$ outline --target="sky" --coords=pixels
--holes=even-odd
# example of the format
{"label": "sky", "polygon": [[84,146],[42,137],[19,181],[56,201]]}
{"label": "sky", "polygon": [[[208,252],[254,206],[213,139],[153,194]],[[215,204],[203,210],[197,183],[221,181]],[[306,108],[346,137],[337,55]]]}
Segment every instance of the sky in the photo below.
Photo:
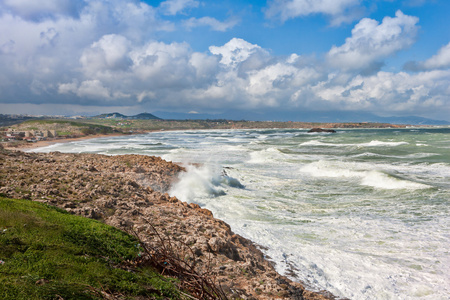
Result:
{"label": "sky", "polygon": [[130,115],[145,112],[165,111],[187,113],[256,113],[277,114],[314,111],[357,111],[373,113],[382,116],[417,116],[450,121],[450,0],[266,0],[254,1],[236,0],[213,1],[193,0],[39,0],[0,0],[0,113],[63,115],[92,115],[115,111]]}

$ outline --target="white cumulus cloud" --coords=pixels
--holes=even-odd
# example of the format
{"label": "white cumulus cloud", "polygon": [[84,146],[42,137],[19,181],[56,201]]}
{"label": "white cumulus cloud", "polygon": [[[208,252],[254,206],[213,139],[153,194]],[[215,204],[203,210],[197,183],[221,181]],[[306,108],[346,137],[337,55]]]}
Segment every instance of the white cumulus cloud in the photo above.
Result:
{"label": "white cumulus cloud", "polygon": [[418,28],[417,23],[419,18],[406,15],[399,11],[397,11],[394,18],[390,17],[385,17],[381,24],[375,20],[367,18],[362,19],[352,30],[352,36],[346,39],[345,43],[340,46],[333,46],[326,56],[332,66],[346,70],[351,70],[377,68],[383,59],[399,51],[409,47],[415,42]]}
{"label": "white cumulus cloud", "polygon": [[222,46],[210,46],[209,49],[212,54],[221,56],[220,62],[225,65],[232,67],[247,60],[252,54],[258,51],[263,51],[260,46],[250,43],[242,39],[238,38],[234,38]]}
{"label": "white cumulus cloud", "polygon": [[129,42],[126,38],[120,35],[112,34],[103,36],[100,40],[95,42],[88,48],[84,51],[80,59],[80,61],[86,73],[92,75],[98,75],[98,72],[102,72],[112,70],[126,69],[130,64],[131,60],[128,56]]}
{"label": "white cumulus cloud", "polygon": [[419,62],[412,61],[405,64],[405,69],[415,71],[425,70],[442,69],[450,68],[450,43],[439,49],[437,53],[425,61]]}
{"label": "white cumulus cloud", "polygon": [[423,65],[426,69],[432,69],[449,68],[450,66],[450,43],[448,43],[448,44],[442,47],[437,54],[433,56],[429,59],[424,62]]}

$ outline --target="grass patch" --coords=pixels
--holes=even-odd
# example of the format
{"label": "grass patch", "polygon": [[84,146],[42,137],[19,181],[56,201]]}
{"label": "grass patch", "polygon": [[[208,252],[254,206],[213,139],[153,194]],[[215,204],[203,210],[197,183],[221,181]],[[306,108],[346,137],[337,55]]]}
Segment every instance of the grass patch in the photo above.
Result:
{"label": "grass patch", "polygon": [[84,122],[76,121],[65,120],[51,119],[42,119],[40,120],[29,120],[22,123],[16,126],[15,125],[16,129],[25,130],[56,130],[58,136],[62,136],[77,135],[82,134],[86,135],[97,134],[107,134],[115,132],[113,127],[102,124],[89,124]]}
{"label": "grass patch", "polygon": [[150,268],[135,268],[132,262],[142,251],[134,237],[112,227],[94,220],[72,215],[62,210],[35,202],[24,200],[17,200],[0,197],[0,280],[1,284],[0,299],[56,299],[60,297],[64,299],[104,299],[106,294],[131,299],[142,297],[153,299],[181,299],[181,294],[173,281],[163,277]]}

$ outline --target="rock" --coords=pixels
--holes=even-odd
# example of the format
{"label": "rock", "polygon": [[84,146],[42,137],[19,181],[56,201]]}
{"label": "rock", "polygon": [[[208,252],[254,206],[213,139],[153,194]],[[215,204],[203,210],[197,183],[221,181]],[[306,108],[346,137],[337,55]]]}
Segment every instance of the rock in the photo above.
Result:
{"label": "rock", "polygon": [[319,133],[323,132],[328,133],[336,133],[336,131],[332,129],[327,129],[317,128],[313,128],[309,130],[308,133]]}
{"label": "rock", "polygon": [[270,262],[264,259],[264,254],[250,241],[232,232],[230,226],[223,221],[215,219],[210,211],[193,203],[189,204],[167,194],[171,184],[184,168],[156,157],[133,155],[108,156],[95,154],[35,153],[26,153],[6,150],[0,152],[0,163],[2,176],[0,176],[0,193],[7,197],[16,198],[27,198],[64,208],[72,213],[99,220],[122,230],[135,230],[142,242],[152,246],[156,249],[161,246],[162,241],[188,263],[192,263],[194,270],[200,274],[211,274],[224,288],[230,298],[255,299],[327,299],[321,295],[306,291],[301,285],[277,274]]}

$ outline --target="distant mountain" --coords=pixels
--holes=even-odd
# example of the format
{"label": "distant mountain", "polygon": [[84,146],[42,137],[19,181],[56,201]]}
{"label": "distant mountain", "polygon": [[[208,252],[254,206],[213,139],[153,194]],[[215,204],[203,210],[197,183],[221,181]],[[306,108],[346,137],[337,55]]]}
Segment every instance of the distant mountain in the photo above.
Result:
{"label": "distant mountain", "polygon": [[112,113],[107,113],[96,116],[92,117],[94,118],[105,119],[127,119],[128,117],[120,113],[116,112]]}
{"label": "distant mountain", "polygon": [[156,119],[160,119],[160,118],[155,116],[155,115],[148,113],[141,113],[137,115],[131,116],[127,116],[120,113],[115,112],[113,113],[108,113],[95,116],[92,118],[107,119],[138,119],[143,120]]}
{"label": "distant mountain", "polygon": [[130,119],[139,119],[143,120],[156,119],[160,119],[160,118],[155,116],[155,115],[148,113],[140,113],[140,114],[133,116],[127,117]]}
{"label": "distant mountain", "polygon": [[384,120],[385,123],[398,124],[402,124],[421,125],[450,125],[450,122],[442,120],[435,120],[421,117],[413,116],[408,116],[404,117],[379,117]]}
{"label": "distant mountain", "polygon": [[450,125],[450,122],[441,120],[435,120],[421,117],[413,116],[400,117],[396,116],[390,117],[382,117],[371,113],[356,111],[312,111],[290,112],[272,112],[268,113],[258,112],[239,112],[231,111],[220,114],[181,113],[168,112],[162,111],[153,112],[164,119],[183,120],[203,120],[208,119],[213,120],[217,119],[236,120],[259,121],[285,121],[337,123],[350,122],[365,122],[384,123],[397,124],[420,125]]}
{"label": "distant mountain", "polygon": [[0,126],[10,126],[16,124],[21,123],[27,120],[33,119],[34,117],[24,115],[20,115],[14,114],[15,115],[5,114],[0,114]]}

